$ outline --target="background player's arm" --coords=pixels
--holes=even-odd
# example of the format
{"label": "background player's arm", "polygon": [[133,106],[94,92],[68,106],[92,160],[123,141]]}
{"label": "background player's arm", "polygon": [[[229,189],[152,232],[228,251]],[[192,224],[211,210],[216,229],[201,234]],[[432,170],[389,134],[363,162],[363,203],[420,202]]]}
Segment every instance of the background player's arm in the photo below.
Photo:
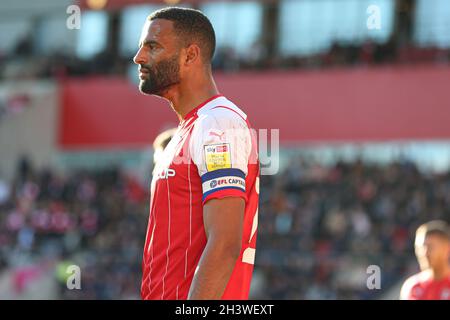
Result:
{"label": "background player's arm", "polygon": [[203,211],[204,225],[207,238],[207,243],[200,260],[197,272],[195,274],[189,292],[188,299],[196,300],[207,299],[209,300],[221,298],[228,283],[236,262],[240,254],[242,237],[243,220],[245,207],[245,200],[238,197],[227,197],[220,199],[212,199],[205,203]]}

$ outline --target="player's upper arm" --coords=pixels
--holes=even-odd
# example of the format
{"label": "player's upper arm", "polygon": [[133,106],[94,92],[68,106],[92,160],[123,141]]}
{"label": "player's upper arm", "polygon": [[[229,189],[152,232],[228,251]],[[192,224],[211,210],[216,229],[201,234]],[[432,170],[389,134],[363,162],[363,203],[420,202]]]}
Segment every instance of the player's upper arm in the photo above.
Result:
{"label": "player's upper arm", "polygon": [[223,252],[228,254],[237,259],[240,253],[242,242],[242,235],[245,204],[244,199],[237,197],[228,197],[221,199],[212,199],[204,205],[203,214],[203,219],[208,242],[215,243],[216,250],[219,249]]}
{"label": "player's upper arm", "polygon": [[211,114],[207,114],[199,115],[196,126],[193,130],[191,140],[191,152],[193,161],[197,167],[200,176],[202,181],[203,199],[203,204],[212,199],[219,199],[227,197],[238,197],[247,200],[245,190],[245,181],[251,148],[251,135],[248,127],[245,121],[241,117],[230,110],[225,109]]}

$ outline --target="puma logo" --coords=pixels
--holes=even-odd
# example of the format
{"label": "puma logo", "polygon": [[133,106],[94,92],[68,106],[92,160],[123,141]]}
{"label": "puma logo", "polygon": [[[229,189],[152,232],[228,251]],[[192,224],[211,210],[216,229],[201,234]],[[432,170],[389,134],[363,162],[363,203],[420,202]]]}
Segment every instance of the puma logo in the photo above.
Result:
{"label": "puma logo", "polygon": [[221,140],[223,140],[224,136],[225,133],[219,130],[212,129],[209,131],[209,135],[212,136],[216,136]]}

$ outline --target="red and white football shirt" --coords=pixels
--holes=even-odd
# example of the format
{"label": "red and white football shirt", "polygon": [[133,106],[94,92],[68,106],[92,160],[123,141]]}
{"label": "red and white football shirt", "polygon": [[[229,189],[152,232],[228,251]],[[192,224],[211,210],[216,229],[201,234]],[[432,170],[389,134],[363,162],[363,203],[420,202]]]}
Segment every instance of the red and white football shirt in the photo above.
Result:
{"label": "red and white football shirt", "polygon": [[251,129],[245,113],[222,95],[213,97],[190,112],[182,121],[173,137],[155,166],[151,188],[150,212],[143,258],[143,275],[141,289],[142,299],[186,299],[197,266],[206,244],[206,236],[203,223],[203,205],[210,199],[233,196],[242,198],[246,201],[241,252],[224,293],[221,299],[247,299],[249,292],[254,263],[258,217],[259,179],[259,167],[256,136]]}
{"label": "red and white football shirt", "polygon": [[414,275],[407,279],[402,287],[401,292],[400,298],[403,300],[450,300],[450,275],[440,280],[433,280],[430,270],[426,270]]}

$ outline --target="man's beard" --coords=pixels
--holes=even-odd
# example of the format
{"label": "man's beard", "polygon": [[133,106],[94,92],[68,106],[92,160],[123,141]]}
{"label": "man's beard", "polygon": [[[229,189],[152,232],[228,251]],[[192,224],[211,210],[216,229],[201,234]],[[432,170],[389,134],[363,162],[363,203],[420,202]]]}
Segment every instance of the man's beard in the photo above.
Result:
{"label": "man's beard", "polygon": [[141,65],[142,69],[148,70],[148,74],[146,79],[141,79],[139,86],[139,88],[142,93],[161,96],[164,92],[172,86],[178,84],[180,81],[179,70],[179,66],[178,62],[179,58],[177,54],[171,58],[161,61],[152,67],[148,65]]}

